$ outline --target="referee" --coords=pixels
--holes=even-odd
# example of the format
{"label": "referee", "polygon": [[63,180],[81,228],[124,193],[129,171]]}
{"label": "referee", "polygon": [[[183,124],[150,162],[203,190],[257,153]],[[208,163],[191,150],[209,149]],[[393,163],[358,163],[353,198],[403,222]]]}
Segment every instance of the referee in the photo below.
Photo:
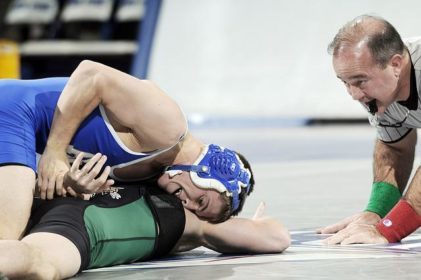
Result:
{"label": "referee", "polygon": [[421,38],[404,43],[396,29],[387,21],[379,17],[362,15],[345,24],[338,32],[329,46],[328,50],[333,59],[333,66],[337,76],[344,84],[351,97],[367,108],[370,124],[377,129],[377,138],[374,151],[373,175],[374,179],[370,198],[366,210],[322,229],[318,233],[337,233],[325,241],[328,244],[375,243],[388,243],[398,242],[421,226],[421,172],[419,168],[410,184],[406,193],[402,198],[403,192],[407,186],[413,166],[417,137],[416,128],[421,127],[420,90],[421,70]]}

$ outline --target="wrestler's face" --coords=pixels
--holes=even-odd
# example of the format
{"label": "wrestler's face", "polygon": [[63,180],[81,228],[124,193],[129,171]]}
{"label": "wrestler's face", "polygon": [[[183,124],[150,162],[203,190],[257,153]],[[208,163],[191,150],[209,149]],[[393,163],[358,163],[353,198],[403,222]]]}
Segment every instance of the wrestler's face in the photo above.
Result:
{"label": "wrestler's face", "polygon": [[385,68],[382,67],[375,62],[369,50],[362,42],[360,45],[345,47],[339,50],[337,55],[333,56],[333,66],[337,76],[345,85],[349,94],[356,100],[365,105],[369,102],[375,100],[378,109],[378,113],[383,114],[388,106],[397,100],[399,75],[400,73],[400,68],[392,62],[395,60],[392,58]]}
{"label": "wrestler's face", "polygon": [[158,186],[168,193],[173,194],[181,200],[185,208],[193,212],[201,219],[209,221],[214,221],[218,220],[225,208],[226,204],[221,194],[215,190],[206,190],[196,186],[191,180],[188,172],[183,172],[172,177],[165,173],[158,179]]}

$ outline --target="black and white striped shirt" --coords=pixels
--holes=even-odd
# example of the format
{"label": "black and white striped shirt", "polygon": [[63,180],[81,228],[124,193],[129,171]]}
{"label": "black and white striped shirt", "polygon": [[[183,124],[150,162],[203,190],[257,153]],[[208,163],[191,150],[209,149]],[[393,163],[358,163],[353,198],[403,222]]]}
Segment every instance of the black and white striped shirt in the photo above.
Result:
{"label": "black and white striped shirt", "polygon": [[388,143],[396,142],[402,139],[414,128],[421,128],[421,85],[421,37],[406,40],[406,45],[408,49],[412,62],[410,95],[409,99],[404,102],[394,102],[388,107],[382,117],[369,115],[369,120],[371,124],[377,128],[377,138]]}

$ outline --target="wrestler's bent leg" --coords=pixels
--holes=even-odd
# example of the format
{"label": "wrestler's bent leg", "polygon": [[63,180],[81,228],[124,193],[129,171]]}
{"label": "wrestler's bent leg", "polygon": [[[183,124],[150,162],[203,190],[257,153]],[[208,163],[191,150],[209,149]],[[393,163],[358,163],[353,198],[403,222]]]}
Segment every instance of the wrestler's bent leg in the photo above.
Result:
{"label": "wrestler's bent leg", "polygon": [[22,241],[10,240],[0,240],[0,267],[0,271],[8,277],[13,279],[17,278],[22,279],[62,279],[70,277],[77,273],[80,265],[80,255],[78,250],[74,244],[69,240],[61,235],[50,233],[36,233],[26,236]]}
{"label": "wrestler's bent leg", "polygon": [[22,237],[30,215],[31,206],[32,206],[33,193],[35,186],[35,172],[30,168],[25,166],[13,165],[7,165],[3,166],[0,166],[0,239],[18,239]]}

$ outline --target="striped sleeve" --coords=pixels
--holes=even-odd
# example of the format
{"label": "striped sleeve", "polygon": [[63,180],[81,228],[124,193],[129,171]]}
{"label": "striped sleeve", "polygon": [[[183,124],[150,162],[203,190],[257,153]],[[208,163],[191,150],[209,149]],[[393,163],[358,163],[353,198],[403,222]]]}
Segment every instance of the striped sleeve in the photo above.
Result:
{"label": "striped sleeve", "polygon": [[412,128],[404,127],[377,127],[377,138],[382,141],[388,143],[393,143],[397,142],[401,140],[407,135],[408,135]]}

